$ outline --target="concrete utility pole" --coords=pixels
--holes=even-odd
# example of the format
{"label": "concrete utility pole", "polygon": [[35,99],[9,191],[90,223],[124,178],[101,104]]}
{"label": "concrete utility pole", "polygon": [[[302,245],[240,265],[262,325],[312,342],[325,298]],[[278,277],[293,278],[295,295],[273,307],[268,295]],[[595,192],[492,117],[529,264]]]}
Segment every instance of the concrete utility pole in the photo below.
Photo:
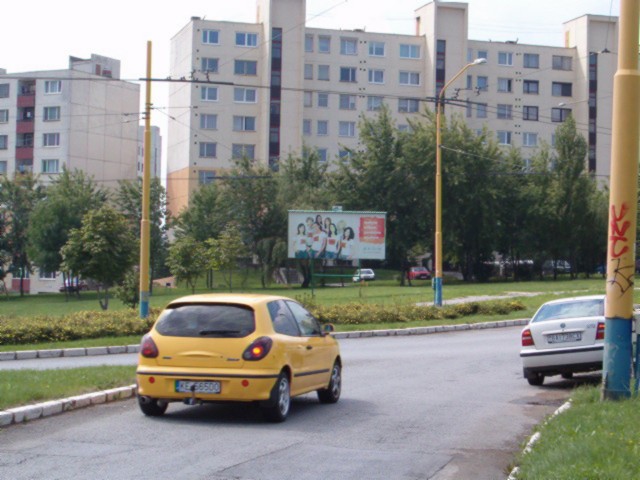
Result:
{"label": "concrete utility pole", "polygon": [[606,316],[602,399],[617,399],[629,397],[631,392],[633,293],[634,288],[638,166],[639,155],[640,101],[640,73],[638,69],[638,50],[640,2],[636,0],[621,0],[620,25],[617,72],[614,78],[610,194],[605,318]]}
{"label": "concrete utility pole", "polygon": [[151,67],[152,45],[151,41],[147,41],[147,48],[146,98],[145,109],[144,150],[143,172],[142,195],[142,213],[141,228],[140,251],[140,282],[139,286],[140,298],[140,318],[147,318],[149,313],[150,255],[150,192],[151,136],[151,80],[152,74]]}

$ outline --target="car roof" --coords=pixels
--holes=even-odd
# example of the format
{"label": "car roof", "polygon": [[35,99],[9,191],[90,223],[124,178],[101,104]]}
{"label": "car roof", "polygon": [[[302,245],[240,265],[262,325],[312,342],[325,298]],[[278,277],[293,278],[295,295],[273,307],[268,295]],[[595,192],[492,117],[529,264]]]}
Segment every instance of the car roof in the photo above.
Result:
{"label": "car roof", "polygon": [[267,303],[276,300],[293,300],[288,297],[274,295],[256,294],[211,293],[209,294],[199,294],[186,296],[178,298],[170,302],[168,305],[191,303],[209,303],[214,304],[218,303],[233,304],[241,304],[251,306]]}
{"label": "car roof", "polygon": [[586,296],[569,297],[550,301],[545,303],[544,305],[560,304],[561,303],[580,301],[603,300],[605,299],[605,295],[590,295]]}

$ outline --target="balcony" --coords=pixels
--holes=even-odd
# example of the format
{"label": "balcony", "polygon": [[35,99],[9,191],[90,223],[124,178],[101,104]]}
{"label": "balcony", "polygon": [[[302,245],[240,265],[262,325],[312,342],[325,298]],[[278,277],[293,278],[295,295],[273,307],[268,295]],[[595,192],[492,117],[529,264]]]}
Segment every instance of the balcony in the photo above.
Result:
{"label": "balcony", "polygon": [[30,119],[24,120],[20,120],[17,122],[17,126],[16,131],[17,134],[34,133],[34,122],[32,118]]}
{"label": "balcony", "polygon": [[20,146],[16,147],[16,160],[29,160],[33,159],[33,146]]}
{"label": "balcony", "polygon": [[33,93],[30,93],[26,94],[22,94],[18,96],[17,100],[17,104],[18,108],[31,108],[35,107],[35,94]]}

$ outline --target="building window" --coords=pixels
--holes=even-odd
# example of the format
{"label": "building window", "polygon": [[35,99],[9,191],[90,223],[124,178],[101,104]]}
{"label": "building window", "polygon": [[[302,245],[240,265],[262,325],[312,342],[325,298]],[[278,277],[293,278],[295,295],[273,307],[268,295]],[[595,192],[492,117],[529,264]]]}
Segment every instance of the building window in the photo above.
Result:
{"label": "building window", "polygon": [[304,108],[305,107],[312,107],[313,103],[312,99],[313,97],[313,92],[309,91],[305,91],[303,95]]}
{"label": "building window", "polygon": [[568,56],[564,56],[552,55],[552,69],[557,70],[572,71],[572,57]]}
{"label": "building window", "polygon": [[329,132],[328,121],[324,120],[318,120],[317,123],[317,135],[320,136],[327,136]]}
{"label": "building window", "polygon": [[368,72],[368,79],[369,83],[378,84],[383,84],[384,82],[384,70],[378,69],[369,69]]}
{"label": "building window", "polygon": [[234,73],[237,75],[248,75],[253,76],[257,75],[257,61],[249,60],[235,60],[234,67]]}
{"label": "building window", "polygon": [[341,149],[340,151],[339,149],[338,157],[342,160],[348,161],[351,159],[352,155],[351,151],[349,150],[345,150]]}
{"label": "building window", "polygon": [[509,131],[497,131],[498,144],[502,145],[511,145],[511,132]]}
{"label": "building window", "polygon": [[60,107],[58,106],[53,106],[51,107],[44,107],[43,114],[43,120],[46,121],[59,121],[60,119]]}
{"label": "building window", "polygon": [[45,81],[45,93],[48,94],[59,94],[61,91],[61,81],[59,80],[49,80]]}
{"label": "building window", "polygon": [[487,118],[487,106],[489,106],[485,103],[480,103],[476,104],[476,117],[479,118]]}
{"label": "building window", "polygon": [[477,58],[481,58],[488,59],[488,52],[483,50],[478,50]]}
{"label": "building window", "polygon": [[341,38],[340,43],[340,53],[343,55],[357,55],[357,39],[353,38]]}
{"label": "building window", "polygon": [[512,119],[512,105],[506,104],[498,104],[497,107],[497,118],[500,119]]}
{"label": "building window", "polygon": [[410,126],[407,124],[399,124],[398,127],[398,131],[401,132],[410,132],[411,130]]}
{"label": "building window", "polygon": [[255,159],[255,145],[249,144],[232,144],[232,158],[235,159],[247,158],[253,160]]}
{"label": "building window", "polygon": [[309,52],[310,53],[314,51],[314,38],[312,34],[306,34],[305,37],[305,52]]}
{"label": "building window", "polygon": [[43,146],[46,147],[56,147],[60,145],[60,134],[58,133],[44,133],[43,136]]}
{"label": "building window", "polygon": [[316,149],[319,159],[319,161],[324,162],[326,162],[328,158],[328,150],[325,148],[318,148]]}
{"label": "building window", "polygon": [[44,280],[55,280],[56,278],[56,272],[54,271],[47,271],[43,269],[39,269],[39,279]]}
{"label": "building window", "polygon": [[534,121],[538,121],[539,110],[537,106],[524,106],[523,109],[523,120]]}
{"label": "building window", "polygon": [[217,30],[210,30],[206,29],[202,31],[202,43],[212,45],[218,45],[219,43],[219,31]]}
{"label": "building window", "polygon": [[312,124],[310,119],[303,119],[303,135],[308,136],[310,136],[312,133]]}
{"label": "building window", "polygon": [[258,34],[256,33],[236,32],[236,47],[254,47],[258,45]]}
{"label": "building window", "polygon": [[535,80],[524,80],[523,83],[523,93],[526,94],[539,94],[539,81]]}
{"label": "building window", "polygon": [[356,96],[348,94],[339,94],[339,108],[342,110],[356,110]]}
{"label": "building window", "polygon": [[59,173],[59,160],[57,159],[44,159],[41,164],[42,168],[42,173],[52,174]]}
{"label": "building window", "polygon": [[568,96],[568,97],[572,96],[572,83],[556,82],[552,82],[552,95],[555,96]]}
{"label": "building window", "polygon": [[330,66],[328,65],[318,65],[318,78],[316,79],[323,81],[329,81],[330,79]]}
{"label": "building window", "polygon": [[7,161],[0,161],[0,175],[5,175],[7,172]]}
{"label": "building window", "polygon": [[213,183],[215,179],[215,171],[201,170],[198,171],[198,176],[199,184],[202,185],[207,185]]}
{"label": "building window", "polygon": [[399,76],[399,81],[400,85],[420,86],[420,73],[416,72],[400,71]]}
{"label": "building window", "polygon": [[339,124],[339,136],[342,137],[355,137],[355,130],[356,126],[355,122],[345,121],[340,121]]}
{"label": "building window", "polygon": [[538,69],[539,67],[539,54],[529,54],[525,53],[523,56],[523,67],[526,68],[533,68]]}
{"label": "building window", "polygon": [[218,101],[218,88],[216,87],[202,87],[201,90],[201,100],[204,101]]}
{"label": "building window", "polygon": [[538,139],[538,135],[537,133],[529,132],[524,132],[523,135],[523,146],[528,147],[537,147]]}
{"label": "building window", "polygon": [[505,66],[512,66],[513,64],[513,54],[510,52],[498,52],[498,65]]}
{"label": "building window", "polygon": [[367,99],[367,110],[370,111],[377,111],[381,110],[383,103],[383,97],[379,96],[368,96]]}
{"label": "building window", "polygon": [[320,107],[324,108],[328,108],[329,104],[329,94],[325,92],[320,92],[318,93],[317,102],[317,106]]}
{"label": "building window", "polygon": [[331,36],[319,36],[318,39],[318,49],[319,53],[330,53]]}
{"label": "building window", "polygon": [[0,150],[7,150],[8,148],[8,135],[0,135]]}
{"label": "building window", "polygon": [[199,142],[199,156],[202,158],[215,158],[216,156],[217,144],[213,142]]}
{"label": "building window", "polygon": [[307,80],[312,80],[313,78],[313,64],[304,64],[304,79]]}
{"label": "building window", "polygon": [[353,67],[340,67],[340,82],[347,82],[354,83],[358,80],[356,80],[356,75],[357,69]]}
{"label": "building window", "polygon": [[251,116],[233,116],[233,131],[256,131],[256,126],[255,117]]}
{"label": "building window", "polygon": [[505,93],[511,93],[512,91],[512,79],[508,78],[498,78],[498,92]]}
{"label": "building window", "polygon": [[398,111],[401,113],[414,113],[418,112],[419,108],[419,100],[410,98],[401,98],[398,102]]}
{"label": "building window", "polygon": [[257,99],[257,90],[253,88],[234,87],[234,102],[241,103],[256,103]]}
{"label": "building window", "polygon": [[415,59],[420,59],[420,46],[411,44],[400,44],[400,58]]}
{"label": "building window", "polygon": [[9,96],[10,89],[10,85],[7,83],[3,84],[0,84],[0,98],[8,98]]}
{"label": "building window", "polygon": [[487,91],[488,89],[488,77],[484,76],[477,76],[476,81],[476,89],[479,91]]}
{"label": "building window", "polygon": [[551,118],[552,122],[564,122],[571,114],[571,109],[565,108],[552,108],[551,114]]}
{"label": "building window", "polygon": [[200,128],[208,130],[217,130],[217,114],[200,114]]}
{"label": "building window", "polygon": [[[9,112],[7,109],[4,109],[0,110],[0,123],[7,123],[8,121],[9,116]],[[45,113],[46,111],[46,106],[45,108]]]}
{"label": "building window", "polygon": [[372,41],[373,42],[369,42],[369,55],[372,56],[384,57],[385,55],[385,44],[384,42],[380,42]]}
{"label": "building window", "polygon": [[219,63],[219,59],[217,58],[202,58],[201,61],[201,71],[204,72],[214,73],[218,73]]}

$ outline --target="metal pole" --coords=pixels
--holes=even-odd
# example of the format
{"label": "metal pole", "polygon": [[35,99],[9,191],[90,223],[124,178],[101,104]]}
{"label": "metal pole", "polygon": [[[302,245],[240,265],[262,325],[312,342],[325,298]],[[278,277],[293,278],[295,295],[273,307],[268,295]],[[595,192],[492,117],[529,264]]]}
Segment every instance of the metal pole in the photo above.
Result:
{"label": "metal pole", "polygon": [[434,305],[439,307],[442,306],[442,283],[443,277],[442,262],[442,193],[441,158],[442,154],[441,149],[441,118],[443,111],[444,96],[447,88],[469,68],[475,65],[486,63],[486,59],[479,58],[474,61],[466,65],[448,82],[443,87],[439,93],[436,102],[436,173],[435,196],[435,243],[434,247],[435,255],[435,261],[434,266],[435,272],[433,284],[434,292]]}
{"label": "metal pole", "polygon": [[140,251],[140,282],[139,286],[140,298],[140,318],[147,318],[149,313],[150,255],[150,176],[151,142],[151,127],[150,123],[151,109],[151,70],[152,44],[150,40],[147,43],[147,63],[146,86],[145,115],[144,144],[143,178],[142,187],[142,213],[141,228]]}
{"label": "metal pole", "polygon": [[634,285],[638,163],[639,153],[640,103],[640,73],[638,69],[638,42],[640,6],[638,0],[621,0],[620,27],[618,54],[618,69],[614,79],[612,129],[611,174],[606,288],[605,333],[602,398],[612,400],[629,397],[631,392],[632,336],[633,295]]}

